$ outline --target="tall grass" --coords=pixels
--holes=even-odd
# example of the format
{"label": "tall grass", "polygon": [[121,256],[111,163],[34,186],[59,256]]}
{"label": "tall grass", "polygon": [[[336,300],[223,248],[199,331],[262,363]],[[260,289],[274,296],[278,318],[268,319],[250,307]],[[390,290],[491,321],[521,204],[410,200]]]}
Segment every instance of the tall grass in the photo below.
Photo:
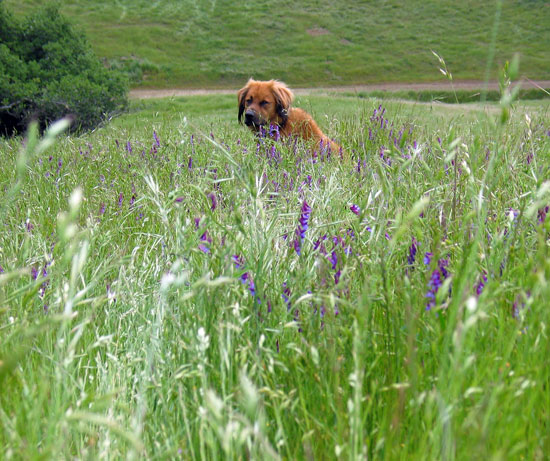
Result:
{"label": "tall grass", "polygon": [[165,459],[544,459],[550,451],[549,425],[548,324],[549,274],[548,231],[550,126],[542,104],[524,114],[504,101],[509,119],[492,110],[457,116],[368,99],[358,100],[332,99],[338,118],[318,120],[354,158],[348,164],[296,140],[257,139],[237,125],[229,108],[214,125],[211,116],[187,118],[169,109],[141,119],[139,112],[84,137],[67,137],[50,146],[55,132],[40,141],[32,128],[24,140],[1,141],[0,184],[2,188],[0,242],[0,444],[4,459],[112,458]]}

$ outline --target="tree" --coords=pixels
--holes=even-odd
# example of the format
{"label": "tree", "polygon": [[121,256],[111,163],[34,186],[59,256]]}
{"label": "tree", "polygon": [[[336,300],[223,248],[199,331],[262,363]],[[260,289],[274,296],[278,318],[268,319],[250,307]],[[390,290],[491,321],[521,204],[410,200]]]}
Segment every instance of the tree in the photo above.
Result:
{"label": "tree", "polygon": [[33,118],[38,120],[41,128],[66,115],[74,117],[73,130],[93,129],[109,115],[125,108],[127,104],[127,82],[122,73],[105,67],[93,53],[84,35],[76,31],[68,20],[61,15],[57,7],[48,6],[21,20],[17,20],[5,7],[0,0],[0,77],[0,134],[9,135],[22,132]]}

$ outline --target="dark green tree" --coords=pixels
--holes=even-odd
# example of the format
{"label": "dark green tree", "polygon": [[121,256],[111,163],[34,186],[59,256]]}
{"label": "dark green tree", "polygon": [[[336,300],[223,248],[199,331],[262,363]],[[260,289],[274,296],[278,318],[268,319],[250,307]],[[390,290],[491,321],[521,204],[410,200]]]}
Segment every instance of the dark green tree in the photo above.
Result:
{"label": "dark green tree", "polygon": [[0,136],[23,132],[30,120],[37,119],[42,129],[62,116],[70,115],[74,118],[73,131],[93,129],[111,114],[123,110],[127,103],[127,79],[122,73],[105,67],[93,53],[84,35],[74,29],[70,22],[53,6],[47,6],[21,20],[14,17],[0,1]]}

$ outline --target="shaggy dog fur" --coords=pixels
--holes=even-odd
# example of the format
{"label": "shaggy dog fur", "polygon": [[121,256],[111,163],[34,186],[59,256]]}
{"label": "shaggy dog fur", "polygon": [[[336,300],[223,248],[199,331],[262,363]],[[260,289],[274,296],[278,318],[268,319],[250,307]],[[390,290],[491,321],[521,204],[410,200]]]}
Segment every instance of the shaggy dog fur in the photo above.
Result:
{"label": "shaggy dog fur", "polygon": [[297,135],[306,140],[312,140],[330,150],[333,154],[343,157],[343,152],[340,146],[331,140],[324,134],[310,115],[302,109],[291,107],[294,96],[291,90],[283,83],[277,80],[261,81],[250,79],[246,85],[238,93],[238,119],[241,124],[244,113],[244,123],[257,134],[262,126],[274,124],[279,126],[280,134],[284,136]]}

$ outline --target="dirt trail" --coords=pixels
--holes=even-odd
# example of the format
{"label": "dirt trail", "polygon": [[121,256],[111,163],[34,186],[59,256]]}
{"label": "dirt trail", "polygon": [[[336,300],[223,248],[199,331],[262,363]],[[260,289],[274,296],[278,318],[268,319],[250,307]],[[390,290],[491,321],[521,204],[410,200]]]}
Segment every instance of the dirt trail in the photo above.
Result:
{"label": "dirt trail", "polygon": [[[339,86],[335,86],[312,88],[292,88],[293,92],[298,95],[318,94],[329,93],[341,93],[346,92],[351,93],[381,91],[393,92],[400,91],[424,91],[428,90],[443,91],[452,91],[451,84],[447,81],[442,82],[422,83],[383,83],[363,85]],[[239,88],[231,89],[137,89],[131,90],[129,96],[133,99],[146,99],[198,95],[229,94],[235,94]],[[457,81],[453,82],[454,90],[467,90],[472,91],[484,89],[485,83],[481,81]],[[550,89],[550,80],[525,80],[521,83],[523,89],[532,89],[539,88]],[[498,82],[489,82],[488,88],[494,90],[498,89]]]}

